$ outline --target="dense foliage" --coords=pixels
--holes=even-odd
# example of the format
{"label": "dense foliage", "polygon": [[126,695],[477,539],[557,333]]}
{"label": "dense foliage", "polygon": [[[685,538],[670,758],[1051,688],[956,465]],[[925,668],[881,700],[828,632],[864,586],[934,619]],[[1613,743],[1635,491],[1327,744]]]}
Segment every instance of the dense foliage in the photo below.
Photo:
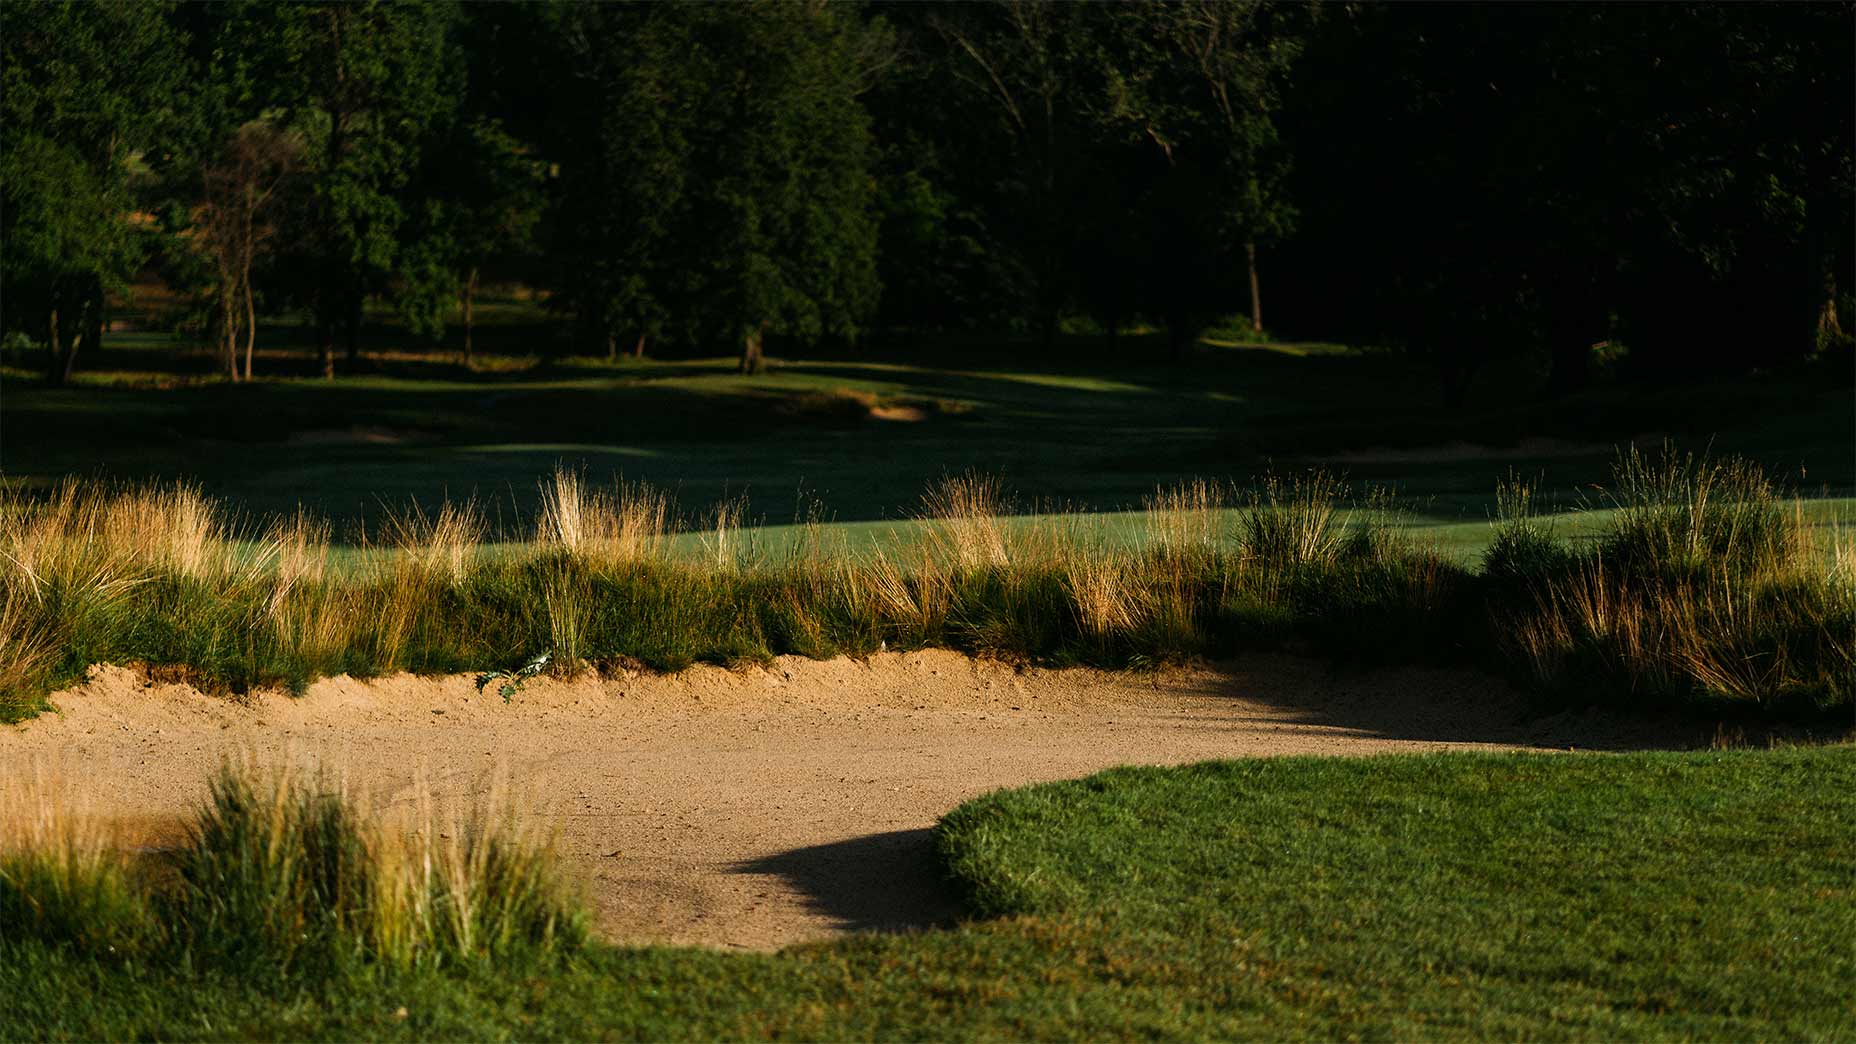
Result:
{"label": "dense foliage", "polygon": [[[1107,333],[1162,326],[1177,354],[1215,317],[1239,312],[1284,332],[1401,348],[1433,361],[1453,394],[1489,359],[1526,352],[1550,361],[1553,390],[1576,389],[1628,344],[1630,370],[1650,378],[1785,365],[1846,346],[1853,180],[1849,5],[1306,5],[1234,0],[1120,6],[1047,2],[456,5],[400,2],[187,4],[17,4],[5,12],[4,326],[46,346],[55,379],[99,333],[106,294],[152,260],[216,320],[229,357],[257,313],[304,315],[331,375],[342,343],[353,369],[363,302],[391,298],[416,332],[437,336],[455,310],[465,327],[483,281],[536,285],[565,319],[558,351],[737,350],[752,370],[764,346],[848,340],[875,329],[1015,328],[1053,338],[1062,319],[1088,317]],[[272,143],[256,173],[228,160],[259,137]],[[215,233],[229,212],[243,246]]]}

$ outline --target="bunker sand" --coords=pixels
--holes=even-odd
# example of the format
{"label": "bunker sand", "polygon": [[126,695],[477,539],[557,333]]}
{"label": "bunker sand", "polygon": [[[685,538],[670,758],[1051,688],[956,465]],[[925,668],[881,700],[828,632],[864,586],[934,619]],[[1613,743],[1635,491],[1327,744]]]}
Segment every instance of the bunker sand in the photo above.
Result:
{"label": "bunker sand", "polygon": [[929,830],[938,817],[962,801],[1000,787],[1082,776],[1108,767],[1261,755],[1348,755],[1464,748],[1630,747],[1684,745],[1707,738],[1674,734],[1666,724],[1588,714],[1530,718],[1518,698],[1484,674],[1450,670],[1355,671],[1282,655],[1140,675],[1071,670],[1023,670],[940,651],[827,661],[781,658],[768,668],[533,680],[509,703],[465,677],[321,680],[300,698],[274,692],[224,700],[116,667],[94,667],[86,683],[53,697],[57,711],[0,731],[0,773],[47,772],[82,789],[87,810],[142,825],[156,844],[203,800],[209,775],[227,758],[319,765],[382,803],[407,802],[422,785],[444,800],[467,801],[505,779],[521,803],[557,822],[567,864],[585,880],[601,934],[613,940],[767,949],[854,931],[905,929],[948,922],[960,908],[934,871]]}

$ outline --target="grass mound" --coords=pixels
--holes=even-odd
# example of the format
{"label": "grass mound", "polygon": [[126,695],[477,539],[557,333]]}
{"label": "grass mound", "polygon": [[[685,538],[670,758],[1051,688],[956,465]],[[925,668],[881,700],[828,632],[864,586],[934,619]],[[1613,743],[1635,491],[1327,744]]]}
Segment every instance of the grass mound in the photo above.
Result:
{"label": "grass mound", "polygon": [[1098,926],[1116,942],[1100,959],[1153,962],[1134,976],[1144,980],[1205,968],[1179,999],[1184,1008],[1272,1011],[1274,1021],[1232,1021],[1238,1035],[1523,1037],[1543,1032],[1576,1036],[1834,1036],[1856,1025],[1843,984],[1856,970],[1856,956],[1844,942],[1856,931],[1856,855],[1843,835],[1856,812],[1856,755],[1836,749],[1571,757],[1514,755],[1239,761],[1169,769],[1123,769],[1088,779],[996,794],[956,809],[939,828],[939,846],[981,910],[1034,924],[1077,921]]}
{"label": "grass mound", "polygon": [[1856,1025],[1846,986],[1856,974],[1856,856],[1846,835],[1856,816],[1856,750],[1839,748],[1613,755],[1462,755],[1248,760],[1163,769],[1132,769],[991,795],[955,809],[936,832],[939,855],[985,918],[942,931],[854,938],[771,956],[589,944],[546,966],[463,961],[389,968],[366,990],[318,979],[300,963],[282,981],[152,959],[98,959],[40,937],[0,936],[0,1035],[7,1038],[244,1037],[415,1039],[513,1036],[536,1039],[1198,1039],[1845,1038]]}

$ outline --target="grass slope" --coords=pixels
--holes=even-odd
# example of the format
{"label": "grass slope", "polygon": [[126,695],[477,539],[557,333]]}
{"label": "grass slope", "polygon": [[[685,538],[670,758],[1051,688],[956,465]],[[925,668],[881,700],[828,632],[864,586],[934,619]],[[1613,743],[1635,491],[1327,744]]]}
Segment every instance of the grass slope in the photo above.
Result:
{"label": "grass slope", "polygon": [[[1165,363],[1162,346],[1135,342],[1112,358],[1091,338],[1068,338],[1051,354],[1003,340],[870,348],[855,358],[786,359],[764,376],[739,376],[731,359],[566,361],[540,366],[489,356],[482,371],[465,370],[451,355],[405,353],[404,333],[376,328],[370,370],[335,380],[270,375],[250,386],[150,371],[173,363],[171,348],[108,342],[71,388],[44,387],[27,370],[0,368],[7,385],[0,435],[6,481],[38,488],[65,475],[192,479],[242,509],[276,516],[304,506],[333,519],[340,539],[351,523],[380,521],[384,506],[481,496],[513,530],[536,509],[535,477],[564,462],[603,482],[614,471],[670,489],[688,506],[748,494],[750,522],[785,524],[801,514],[807,493],[821,497],[845,523],[893,519],[910,512],[924,483],[971,468],[1005,477],[1025,509],[1112,511],[1134,506],[1159,483],[1326,463],[1364,484],[1397,485],[1427,523],[1480,525],[1490,516],[1490,490],[1507,471],[1546,475],[1543,508],[1567,507],[1606,472],[1616,443],[1667,434],[1691,448],[1748,454],[1811,492],[1850,493],[1848,380],[1787,377],[1660,390],[1611,387],[1552,402],[1530,400],[1520,377],[1481,389],[1465,408],[1442,409],[1432,372],[1396,358],[1335,351],[1305,352],[1292,345],[1205,348],[1184,364]],[[260,373],[278,375],[308,364],[312,351],[260,360]],[[542,330],[512,328],[507,350],[538,352]]]}
{"label": "grass slope", "polygon": [[768,956],[591,946],[557,966],[275,981],[72,956],[56,946],[0,941],[1,1038],[500,1039],[926,1038],[1827,1039],[1856,1034],[1848,983],[1856,979],[1855,749],[1835,748],[1640,755],[1487,755],[1235,761],[1169,769],[1134,769],[989,796],[954,810],[937,833],[942,858],[987,920],[911,935],[862,937]]}

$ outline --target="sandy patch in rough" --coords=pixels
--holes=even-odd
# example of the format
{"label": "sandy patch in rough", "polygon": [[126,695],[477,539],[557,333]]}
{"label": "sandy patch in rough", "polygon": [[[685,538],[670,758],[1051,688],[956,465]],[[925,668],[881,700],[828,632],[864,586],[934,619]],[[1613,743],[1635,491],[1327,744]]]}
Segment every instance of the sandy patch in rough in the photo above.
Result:
{"label": "sandy patch in rough", "polygon": [[0,732],[0,772],[48,771],[85,789],[94,811],[147,822],[158,837],[200,800],[209,774],[227,755],[320,762],[386,800],[405,800],[420,776],[442,795],[469,795],[504,774],[560,827],[564,852],[589,883],[601,931],[610,938],[766,949],[861,929],[905,928],[944,922],[958,911],[929,862],[928,828],[960,801],[996,788],[1078,776],[1119,764],[1169,764],[1243,755],[1350,754],[1469,747],[1629,747],[1697,740],[1590,714],[1530,720],[1501,684],[1474,673],[1442,670],[1350,671],[1291,657],[1265,657],[1150,675],[1015,669],[940,651],[819,662],[785,657],[766,669],[697,668],[678,675],[534,680],[509,705],[464,678],[325,679],[300,698],[265,692],[239,701],[212,698],[120,668],[95,667],[87,683],[53,698],[58,711]]}
{"label": "sandy patch in rough", "polygon": [[928,414],[926,410],[918,406],[902,404],[904,405],[880,405],[872,407],[869,412],[872,419],[884,421],[913,423],[927,420]]}

